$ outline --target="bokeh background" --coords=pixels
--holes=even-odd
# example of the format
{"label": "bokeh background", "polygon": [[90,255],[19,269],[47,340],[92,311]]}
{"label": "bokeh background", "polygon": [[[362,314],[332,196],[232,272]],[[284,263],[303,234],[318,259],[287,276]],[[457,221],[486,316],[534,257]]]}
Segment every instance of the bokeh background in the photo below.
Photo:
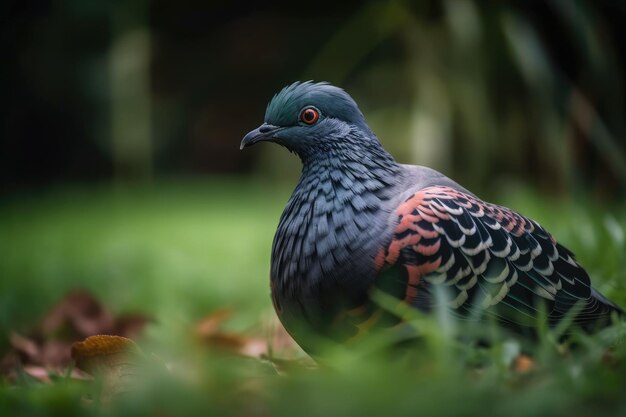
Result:
{"label": "bokeh background", "polygon": [[[266,104],[276,91],[295,80],[329,81],[347,90],[355,98],[380,141],[400,162],[422,164],[438,169],[486,199],[510,206],[542,223],[573,251],[590,272],[597,287],[623,305],[626,300],[626,203],[625,44],[621,38],[626,12],[624,1],[378,1],[292,2],[250,5],[239,1],[183,1],[27,0],[5,2],[0,19],[0,89],[4,103],[0,116],[0,348],[8,350],[11,330],[27,334],[44,312],[70,289],[85,288],[117,313],[140,311],[156,319],[145,337],[155,344],[165,343],[214,309],[228,307],[236,311],[229,326],[238,332],[259,329],[273,316],[268,294],[269,252],[278,217],[299,175],[299,161],[279,146],[262,145],[239,152],[242,135],[262,123]],[[557,410],[563,405],[556,399],[546,400]],[[329,395],[316,381],[306,381]]]}
{"label": "bokeh background", "polygon": [[2,88],[5,104],[2,119],[1,179],[4,192],[46,187],[66,182],[149,181],[170,176],[202,177],[227,174],[292,177],[298,167],[277,149],[266,148],[240,154],[237,144],[243,134],[261,122],[266,103],[277,90],[296,80],[326,80],[343,87],[356,98],[383,143],[402,161],[431,165],[466,183],[468,187],[486,190],[503,181],[521,182],[544,192],[563,195],[583,190],[612,202],[623,197],[626,181],[624,149],[624,44],[618,35],[625,14],[623,1],[538,1],[487,2],[473,1],[318,2],[310,9],[300,4],[278,4],[256,10],[241,2],[140,0],[131,3],[103,1],[41,1],[8,2],[2,17]]}

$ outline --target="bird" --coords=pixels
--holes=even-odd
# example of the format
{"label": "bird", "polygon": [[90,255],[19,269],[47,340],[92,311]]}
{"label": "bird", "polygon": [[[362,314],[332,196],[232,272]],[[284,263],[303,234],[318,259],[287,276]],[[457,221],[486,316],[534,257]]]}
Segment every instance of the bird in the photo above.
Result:
{"label": "bird", "polygon": [[625,311],[591,287],[589,275],[577,261],[573,253],[561,244],[540,224],[508,208],[484,201],[442,173],[427,167],[398,163],[383,147],[354,100],[346,91],[327,82],[306,81],[290,84],[274,95],[267,107],[263,124],[243,136],[240,150],[261,142],[271,142],[282,146],[299,157],[302,163],[301,176],[279,220],[271,251],[270,287],[273,306],[283,326],[306,352],[315,351],[318,338],[339,343],[350,342],[379,327],[391,327],[399,323],[374,300],[372,294],[378,291],[427,315],[442,304],[453,317],[465,318],[478,316],[485,320],[493,318],[507,328],[526,329],[536,324],[540,311],[545,311],[548,323],[553,326],[573,313],[572,323],[584,329],[606,326]]}

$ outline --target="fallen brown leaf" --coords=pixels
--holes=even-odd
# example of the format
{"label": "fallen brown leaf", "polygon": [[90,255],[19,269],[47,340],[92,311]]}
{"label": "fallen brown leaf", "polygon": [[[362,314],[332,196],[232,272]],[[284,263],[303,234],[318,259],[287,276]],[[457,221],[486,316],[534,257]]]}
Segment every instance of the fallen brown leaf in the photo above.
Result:
{"label": "fallen brown leaf", "polygon": [[82,342],[77,342],[72,345],[71,356],[75,361],[78,368],[90,374],[102,378],[102,383],[99,398],[101,403],[108,403],[117,395],[131,390],[135,382],[139,367],[145,358],[141,350],[135,342],[130,339],[124,337],[108,335],[98,335],[89,337]]}
{"label": "fallen brown leaf", "polygon": [[196,334],[201,337],[209,337],[214,334],[218,332],[220,326],[232,316],[232,309],[221,309],[215,311],[208,315],[198,322],[195,328]]}
{"label": "fallen brown leaf", "polygon": [[[74,341],[98,334],[109,334],[123,336],[137,336],[151,320],[148,316],[140,314],[132,314],[116,317],[101,303],[91,294],[82,290],[77,290],[69,293],[49,310],[44,316],[41,321],[32,331],[25,335],[12,332],[9,337],[11,349],[1,360],[1,372],[14,381],[19,369],[31,369],[34,377],[41,381],[50,381],[43,375],[48,373],[63,375],[71,362],[71,345]],[[74,377],[74,373],[70,373],[70,377]]]}
{"label": "fallen brown leaf", "polygon": [[268,351],[267,342],[263,339],[240,335],[233,333],[217,332],[214,334],[204,336],[202,340],[211,347],[238,354],[255,358],[260,358],[266,355]]}
{"label": "fallen brown leaf", "polygon": [[522,374],[527,373],[531,371],[535,368],[535,361],[531,357],[524,354],[519,354],[515,359],[513,363],[513,370],[517,372]]}
{"label": "fallen brown leaf", "polygon": [[202,319],[195,327],[195,332],[199,339],[209,347],[232,353],[255,358],[260,358],[268,353],[267,341],[261,338],[220,331],[220,327],[232,314],[231,309],[222,309],[216,311]]}
{"label": "fallen brown leaf", "polygon": [[22,356],[26,361],[34,361],[38,360],[40,356],[41,350],[35,341],[29,338],[23,336],[15,332],[12,332],[9,339],[12,347],[14,348],[18,355]]}
{"label": "fallen brown leaf", "polygon": [[[31,377],[36,379],[41,382],[48,383],[52,382],[52,377],[62,377],[66,376],[66,372],[63,370],[63,374],[53,371],[42,366],[31,365],[27,365],[22,368],[23,372]],[[69,376],[74,379],[83,380],[89,380],[91,377],[83,371],[74,368],[71,371]]]}
{"label": "fallen brown leaf", "polygon": [[45,368],[41,366],[28,365],[23,368],[24,373],[42,382],[46,382],[47,383],[51,382],[49,371]]}
{"label": "fallen brown leaf", "polygon": [[[303,368],[299,361],[304,357],[308,358],[302,351],[274,315],[267,317],[260,329],[264,337],[254,335],[233,333],[220,330],[221,325],[229,319],[233,311],[229,309],[222,309],[214,312],[199,321],[195,328],[196,335],[206,346],[223,351],[257,359],[267,360],[273,363],[276,369],[280,373],[290,368]],[[276,352],[280,352],[281,358],[275,358]],[[309,367],[310,363],[306,363],[305,367]]]}
{"label": "fallen brown leaf", "polygon": [[124,337],[111,335],[98,335],[91,336],[81,342],[72,343],[71,356],[76,362],[76,367],[94,375],[101,369],[106,369],[127,362],[135,356],[139,357],[143,354],[135,342],[130,339]]}
{"label": "fallen brown leaf", "polygon": [[80,290],[76,290],[69,293],[50,310],[44,317],[40,325],[40,331],[42,335],[51,335],[55,333],[69,333],[75,339],[80,339],[94,334],[103,333],[111,333],[114,329],[114,318],[111,312],[102,305],[96,298],[86,291]]}

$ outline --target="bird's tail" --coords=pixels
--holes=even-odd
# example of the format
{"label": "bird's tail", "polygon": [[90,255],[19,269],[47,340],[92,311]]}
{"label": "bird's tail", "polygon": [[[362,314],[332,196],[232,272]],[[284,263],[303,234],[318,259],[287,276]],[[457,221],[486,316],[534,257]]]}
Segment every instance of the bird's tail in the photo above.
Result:
{"label": "bird's tail", "polygon": [[591,293],[592,298],[600,304],[598,307],[605,311],[607,315],[616,314],[621,318],[626,318],[626,314],[623,309],[612,301],[596,290],[592,288]]}
{"label": "bird's tail", "polygon": [[575,320],[581,327],[591,332],[594,332],[611,325],[616,318],[621,321],[626,320],[626,314],[622,308],[599,292],[592,287],[591,296],[587,305],[580,313]]}

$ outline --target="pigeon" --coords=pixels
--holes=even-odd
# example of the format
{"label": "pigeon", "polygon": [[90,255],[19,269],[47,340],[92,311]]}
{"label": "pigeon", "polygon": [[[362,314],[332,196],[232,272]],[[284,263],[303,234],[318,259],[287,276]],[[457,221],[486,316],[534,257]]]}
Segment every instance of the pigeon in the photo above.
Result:
{"label": "pigeon", "polygon": [[396,324],[371,296],[378,291],[427,314],[442,305],[453,317],[487,319],[491,317],[505,326],[518,329],[535,326],[542,311],[551,326],[567,317],[584,330],[605,326],[624,313],[621,308],[591,287],[589,276],[576,260],[575,256],[538,223],[508,208],[486,202],[443,174],[427,167],[400,164],[384,149],[351,96],[342,89],[325,82],[308,81],[290,84],[274,96],[267,107],[263,124],[245,135],[241,143],[241,150],[259,142],[273,142],[296,154],[302,162],[301,176],[280,218],[272,246],[270,284],[273,305],[284,327],[305,351],[315,350],[315,337],[343,343],[362,336],[373,329]]}

